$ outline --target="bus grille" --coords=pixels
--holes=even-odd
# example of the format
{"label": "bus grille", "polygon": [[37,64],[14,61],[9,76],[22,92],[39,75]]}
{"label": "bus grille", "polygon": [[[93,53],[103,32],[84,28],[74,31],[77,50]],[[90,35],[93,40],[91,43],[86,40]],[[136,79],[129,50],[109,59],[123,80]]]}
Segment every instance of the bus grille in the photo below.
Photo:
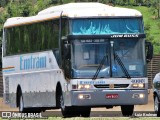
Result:
{"label": "bus grille", "polygon": [[[114,88],[127,88],[129,85],[130,84],[114,84]],[[98,85],[93,85],[97,88],[111,88],[109,86],[111,85],[107,84],[102,84],[104,85],[96,84]]]}

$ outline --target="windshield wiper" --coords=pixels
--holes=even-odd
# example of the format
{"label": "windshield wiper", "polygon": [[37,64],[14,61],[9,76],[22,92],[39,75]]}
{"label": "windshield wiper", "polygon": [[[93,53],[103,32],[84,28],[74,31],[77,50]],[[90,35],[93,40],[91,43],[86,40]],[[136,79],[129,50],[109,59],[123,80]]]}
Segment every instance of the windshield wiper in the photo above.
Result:
{"label": "windshield wiper", "polygon": [[97,77],[99,73],[102,68],[102,66],[103,66],[106,59],[107,57],[108,59],[108,55],[107,54],[105,55],[104,56],[101,61],[97,69],[95,74],[92,79],[93,80],[97,79]]}
{"label": "windshield wiper", "polygon": [[127,77],[128,79],[131,78],[127,70],[119,56],[118,56],[116,52],[114,52],[114,57],[117,61],[121,68],[123,72]]}

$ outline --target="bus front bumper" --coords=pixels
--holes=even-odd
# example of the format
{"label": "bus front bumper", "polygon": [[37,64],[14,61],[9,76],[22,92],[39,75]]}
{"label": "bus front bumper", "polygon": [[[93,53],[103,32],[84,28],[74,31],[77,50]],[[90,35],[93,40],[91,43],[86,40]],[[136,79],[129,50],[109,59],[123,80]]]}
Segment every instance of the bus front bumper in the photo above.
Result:
{"label": "bus front bumper", "polygon": [[89,91],[85,90],[87,91],[71,91],[70,94],[72,96],[70,100],[71,100],[71,106],[92,106],[96,107],[100,106],[104,106],[104,107],[108,105],[118,106],[121,105],[140,105],[147,104],[148,102],[148,91],[146,90],[109,90]]}

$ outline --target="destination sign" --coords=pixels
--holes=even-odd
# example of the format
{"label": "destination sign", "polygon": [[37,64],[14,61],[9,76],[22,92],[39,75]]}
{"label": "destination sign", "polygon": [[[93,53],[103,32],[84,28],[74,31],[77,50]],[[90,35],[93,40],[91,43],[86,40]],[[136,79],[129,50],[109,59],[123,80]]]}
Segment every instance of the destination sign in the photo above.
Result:
{"label": "destination sign", "polygon": [[145,38],[146,36],[146,35],[142,33],[143,34],[109,34],[95,35],[69,35],[68,38],[70,40],[82,40],[82,42],[105,42],[105,40],[107,40],[109,38],[114,38],[112,39],[117,38]]}
{"label": "destination sign", "polygon": [[105,40],[103,39],[95,39],[91,40],[93,39],[90,39],[86,40],[81,40],[82,43],[94,43],[105,42]]}

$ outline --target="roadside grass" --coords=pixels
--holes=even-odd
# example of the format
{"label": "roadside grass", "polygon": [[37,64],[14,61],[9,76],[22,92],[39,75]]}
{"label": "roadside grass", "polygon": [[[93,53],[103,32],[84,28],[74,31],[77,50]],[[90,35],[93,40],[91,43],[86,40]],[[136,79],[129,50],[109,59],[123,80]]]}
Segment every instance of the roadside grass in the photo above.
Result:
{"label": "roadside grass", "polygon": [[155,117],[151,118],[153,117],[141,117],[137,118],[125,117],[98,117],[84,118],[79,117],[71,118],[62,118],[59,117],[55,118],[50,118],[47,120],[159,120],[159,118]]}
{"label": "roadside grass", "polygon": [[[89,118],[77,117],[69,118],[55,117],[50,117],[47,119],[24,119],[27,120],[159,120],[159,118],[157,117],[140,117],[136,118],[128,117],[93,117]],[[15,120],[25,120],[23,119],[12,119]],[[0,118],[0,120],[7,120],[9,119],[4,119]],[[12,120],[11,118],[10,120]]]}

